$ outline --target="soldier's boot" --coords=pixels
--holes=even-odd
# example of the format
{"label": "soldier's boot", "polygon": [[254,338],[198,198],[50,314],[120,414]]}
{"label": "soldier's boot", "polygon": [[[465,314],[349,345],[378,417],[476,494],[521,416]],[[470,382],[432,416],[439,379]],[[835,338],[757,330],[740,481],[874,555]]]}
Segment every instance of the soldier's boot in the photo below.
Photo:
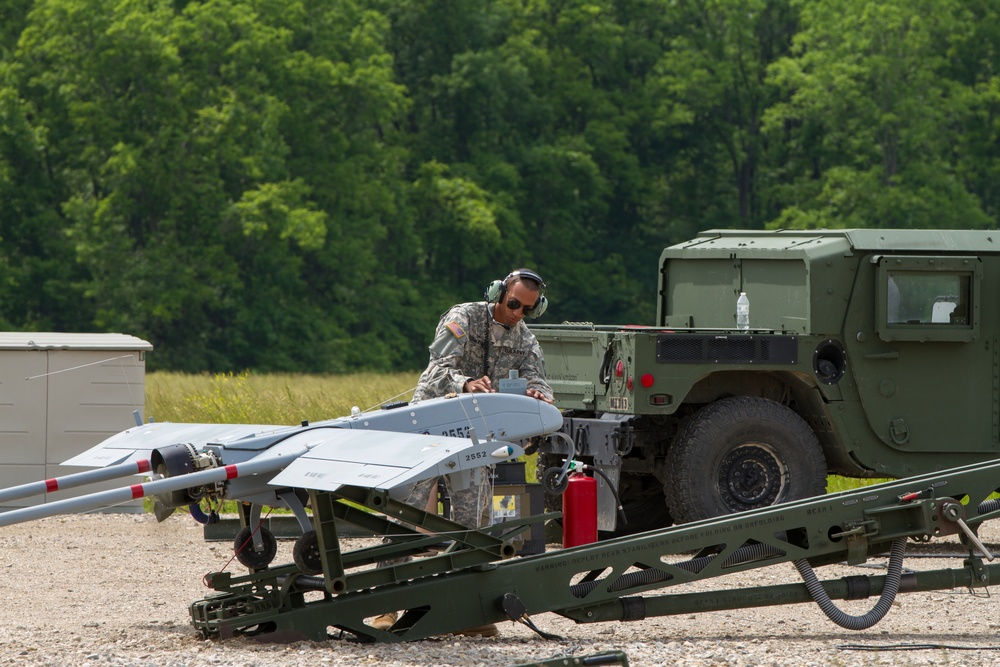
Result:
{"label": "soldier's boot", "polygon": [[460,631],[454,634],[475,637],[493,637],[498,635],[499,631],[496,625],[492,623],[478,626]]}
{"label": "soldier's boot", "polygon": [[388,631],[397,620],[397,616],[396,612],[389,612],[375,617],[371,625],[375,628],[384,631]]}

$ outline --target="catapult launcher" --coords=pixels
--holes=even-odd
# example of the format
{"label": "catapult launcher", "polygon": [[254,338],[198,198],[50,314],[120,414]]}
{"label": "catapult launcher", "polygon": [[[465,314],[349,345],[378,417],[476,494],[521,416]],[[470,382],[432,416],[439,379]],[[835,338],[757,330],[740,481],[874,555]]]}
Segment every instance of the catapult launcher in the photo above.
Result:
{"label": "catapult launcher", "polygon": [[[639,621],[649,617],[814,602],[836,625],[855,630],[870,628],[887,615],[897,594],[964,587],[981,593],[1000,576],[1000,568],[975,533],[982,522],[1000,517],[1000,500],[988,500],[1000,481],[1000,463],[968,467],[566,549],[515,558],[507,540],[521,524],[502,524],[505,530],[468,531],[448,521],[395,502],[381,492],[346,488],[334,493],[310,491],[319,542],[322,576],[303,575],[292,565],[236,576],[220,573],[209,578],[218,594],[191,604],[192,623],[206,638],[225,638],[247,633],[278,639],[350,639],[387,642],[415,640],[509,619],[535,627],[532,617],[548,611],[580,622]],[[961,568],[902,573],[907,541],[927,541],[955,534],[968,552]],[[685,584],[788,562],[794,563],[803,581],[777,585],[706,592],[685,592]],[[436,536],[403,535],[393,543],[343,552],[334,519],[365,526],[374,533],[394,531],[385,517],[394,517]],[[816,573],[822,566],[837,563],[859,564],[888,552],[887,574],[822,581]],[[454,545],[436,556],[370,569],[371,565],[418,553],[444,534]],[[869,613],[853,617],[840,611],[832,601],[877,598]],[[389,631],[377,630],[365,621],[388,611],[402,611]],[[380,519],[354,505],[385,514]]]}

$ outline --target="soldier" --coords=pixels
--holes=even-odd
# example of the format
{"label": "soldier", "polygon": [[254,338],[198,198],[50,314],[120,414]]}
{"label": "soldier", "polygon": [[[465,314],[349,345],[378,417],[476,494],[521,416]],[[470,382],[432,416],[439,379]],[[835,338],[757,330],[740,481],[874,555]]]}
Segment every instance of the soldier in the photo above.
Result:
{"label": "soldier", "polygon": [[517,269],[501,281],[494,281],[487,290],[485,302],[464,303],[454,306],[442,316],[430,347],[430,363],[419,379],[412,401],[442,396],[454,392],[491,392],[500,378],[506,377],[509,370],[517,370],[520,377],[528,380],[527,395],[552,403],[552,392],[544,378],[544,365],[541,348],[523,321],[525,316],[537,317],[545,311],[547,304],[542,279],[529,269]]}
{"label": "soldier", "polygon": [[[523,321],[525,316],[538,317],[546,310],[545,283],[537,273],[523,267],[490,284],[485,295],[485,301],[457,304],[442,316],[430,347],[430,363],[420,376],[412,402],[463,392],[476,393],[495,392],[501,378],[506,378],[510,370],[518,370],[518,376],[527,380],[527,395],[549,403],[553,402],[552,390],[546,382],[542,349]],[[453,521],[472,527],[488,526],[491,521],[492,497],[488,476],[483,476],[483,484],[454,492],[446,475]],[[416,483],[405,502],[436,512],[437,503],[434,491],[438,484],[436,478]],[[499,633],[494,623],[466,630],[462,634],[481,636],[494,636]],[[395,621],[395,614],[385,614],[374,619],[373,626],[386,631]]]}

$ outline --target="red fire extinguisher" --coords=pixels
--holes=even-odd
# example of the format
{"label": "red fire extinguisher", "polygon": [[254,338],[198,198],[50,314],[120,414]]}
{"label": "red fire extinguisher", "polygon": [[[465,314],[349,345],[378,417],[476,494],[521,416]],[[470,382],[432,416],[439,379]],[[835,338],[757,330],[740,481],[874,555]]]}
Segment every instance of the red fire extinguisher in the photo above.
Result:
{"label": "red fire extinguisher", "polygon": [[567,487],[563,495],[563,547],[567,548],[597,542],[597,482],[594,478],[575,472],[569,475]]}

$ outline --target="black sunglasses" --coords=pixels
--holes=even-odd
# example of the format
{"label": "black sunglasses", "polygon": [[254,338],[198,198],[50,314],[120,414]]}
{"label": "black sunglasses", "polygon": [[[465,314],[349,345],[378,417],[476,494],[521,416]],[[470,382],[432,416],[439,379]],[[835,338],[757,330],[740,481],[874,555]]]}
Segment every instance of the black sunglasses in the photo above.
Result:
{"label": "black sunglasses", "polygon": [[525,315],[529,315],[533,310],[534,306],[530,306],[523,304],[515,298],[507,299],[506,306],[510,311],[516,311],[523,308]]}

